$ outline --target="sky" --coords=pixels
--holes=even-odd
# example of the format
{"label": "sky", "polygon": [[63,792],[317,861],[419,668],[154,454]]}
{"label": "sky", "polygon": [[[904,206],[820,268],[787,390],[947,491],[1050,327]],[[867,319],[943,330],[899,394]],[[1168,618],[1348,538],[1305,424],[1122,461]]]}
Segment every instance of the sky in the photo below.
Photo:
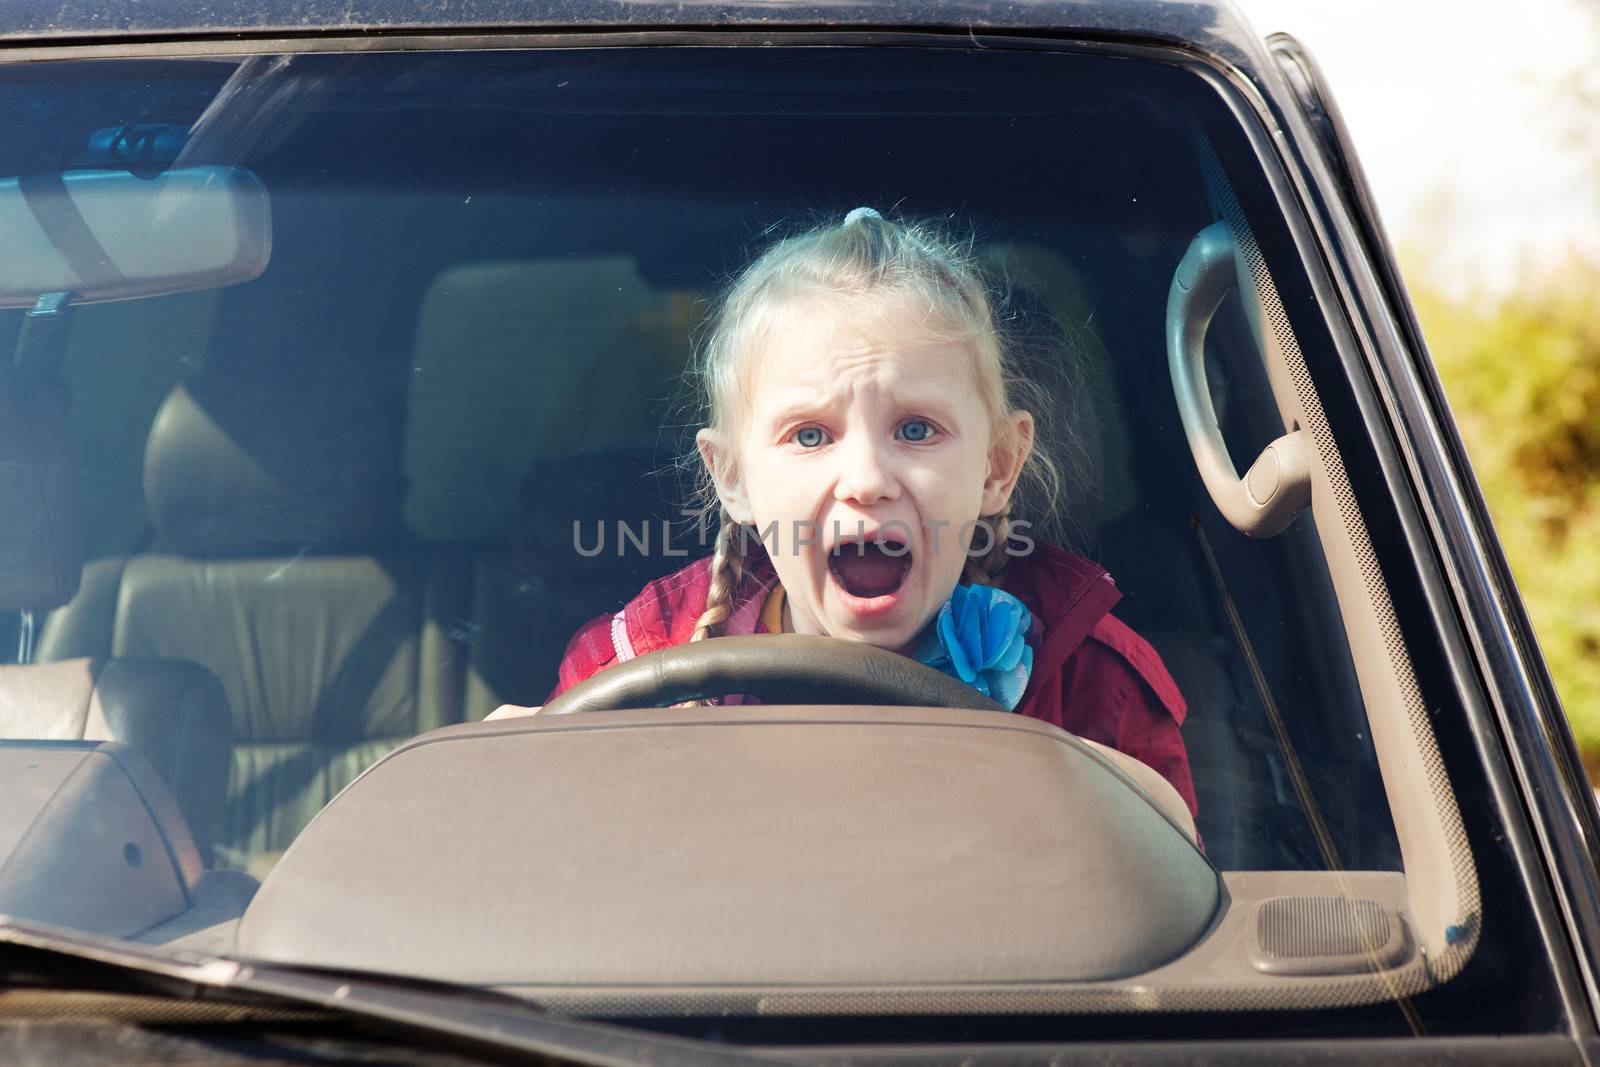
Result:
{"label": "sky", "polygon": [[[1235,0],[1261,36],[1283,29],[1298,38],[1318,61],[1338,102],[1392,239],[1434,256],[1434,280],[1461,293],[1476,286],[1498,289],[1558,258],[1571,244],[1600,254],[1600,134],[1597,128],[1587,154],[1575,144],[1573,134],[1585,121],[1566,82],[1585,77],[1595,87],[1600,69],[1600,0],[1518,0],[1511,4],[1481,0]],[[1600,127],[1600,107],[1587,115],[1589,127]]]}

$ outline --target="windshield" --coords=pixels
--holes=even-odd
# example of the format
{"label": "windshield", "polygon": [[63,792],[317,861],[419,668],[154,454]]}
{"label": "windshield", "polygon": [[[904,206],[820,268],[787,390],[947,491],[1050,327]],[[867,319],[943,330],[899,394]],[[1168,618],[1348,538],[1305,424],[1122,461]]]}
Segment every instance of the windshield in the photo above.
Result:
{"label": "windshield", "polygon": [[[215,266],[43,318],[26,284],[0,317],[0,345],[33,370],[6,379],[67,460],[51,505],[71,519],[10,564],[3,647],[13,660],[0,683],[35,695],[6,738],[124,743],[147,759],[193,836],[201,876],[224,872],[242,909],[321,809],[376,761],[418,735],[549,698],[656,648],[689,642],[680,616],[714,608],[725,525],[754,529],[734,591],[708,637],[787,631],[851,638],[844,623],[902,595],[932,552],[919,532],[864,561],[817,557],[816,596],[763,532],[769,520],[855,516],[945,522],[1008,516],[1001,543],[1032,546],[973,581],[964,561],[924,589],[887,647],[976,687],[937,639],[940,604],[1023,605],[1010,658],[977,640],[985,663],[1065,678],[1046,710],[1023,672],[1008,706],[1155,771],[1143,784],[1207,872],[1364,872],[1379,911],[1351,911],[1367,942],[1403,909],[1402,852],[1339,585],[1326,542],[1346,527],[1300,499],[1276,530],[1244,529],[1218,509],[1172,370],[1173,275],[1201,232],[1224,220],[1240,257],[1195,350],[1215,433],[1242,473],[1266,447],[1295,433],[1286,368],[1333,358],[1275,200],[1234,118],[1192,71],[1162,63],[1030,51],[681,48],[371,54],[30,64],[6,72],[0,178],[116,172],[148,183],[191,172],[227,176],[235,202],[189,245],[225,244],[238,278]],[[735,320],[730,288],[762,294],[753,276],[778,244],[859,231],[867,244],[927,234],[979,289],[1014,378],[1035,396],[1029,440],[1055,479],[1046,495],[985,468],[948,492],[861,454],[818,481],[818,461],[739,450],[781,388],[811,399],[772,439],[794,454],[869,438],[934,448],[951,425],[992,428],[982,376],[970,387],[966,341],[925,302],[911,319],[802,301]],[[21,182],[14,197],[86,288],[117,258],[120,282],[137,289],[140,243],[83,211],[91,242]],[[766,368],[734,383],[724,427],[707,392],[708,350],[764,336]],[[1070,644],[1048,638],[1076,599],[1050,591],[1065,567],[1113,587]],[[160,921],[108,918],[101,931],[156,940],[201,928]],[[757,704],[737,691],[668,693],[648,703]],[[409,787],[437,812],[458,803],[448,776]],[[896,370],[859,371],[848,353],[892,351]],[[1257,968],[1327,953],[1278,944]],[[930,336],[950,348],[949,364],[917,363]],[[997,669],[980,690],[1002,704],[1011,685]],[[696,433],[710,426],[735,443],[723,454]]]}

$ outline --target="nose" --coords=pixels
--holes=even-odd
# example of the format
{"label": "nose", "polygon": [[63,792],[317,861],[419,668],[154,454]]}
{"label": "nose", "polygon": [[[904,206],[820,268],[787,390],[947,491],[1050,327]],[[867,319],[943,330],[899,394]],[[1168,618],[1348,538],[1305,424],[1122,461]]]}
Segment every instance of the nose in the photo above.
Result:
{"label": "nose", "polygon": [[834,451],[840,465],[836,478],[834,495],[836,500],[864,507],[899,498],[901,485],[878,445],[864,435],[850,435],[857,439]]}

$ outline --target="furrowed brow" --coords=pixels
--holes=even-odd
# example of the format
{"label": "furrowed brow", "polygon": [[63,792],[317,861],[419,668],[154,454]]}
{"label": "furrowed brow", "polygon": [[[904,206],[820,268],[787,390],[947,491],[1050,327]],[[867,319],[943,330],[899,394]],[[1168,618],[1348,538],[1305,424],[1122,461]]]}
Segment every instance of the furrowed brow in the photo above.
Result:
{"label": "furrowed brow", "polygon": [[771,424],[778,425],[809,417],[825,416],[837,408],[838,396],[820,395],[811,391],[795,391],[791,395],[780,397],[776,406],[768,417]]}

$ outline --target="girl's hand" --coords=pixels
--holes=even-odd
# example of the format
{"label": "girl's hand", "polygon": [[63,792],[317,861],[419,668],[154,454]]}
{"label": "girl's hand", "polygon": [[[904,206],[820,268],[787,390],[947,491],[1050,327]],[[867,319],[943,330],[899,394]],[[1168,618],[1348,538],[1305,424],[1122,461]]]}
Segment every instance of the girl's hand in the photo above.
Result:
{"label": "girl's hand", "polygon": [[541,710],[543,706],[521,706],[506,704],[500,706],[486,716],[484,721],[518,718],[535,715]]}

